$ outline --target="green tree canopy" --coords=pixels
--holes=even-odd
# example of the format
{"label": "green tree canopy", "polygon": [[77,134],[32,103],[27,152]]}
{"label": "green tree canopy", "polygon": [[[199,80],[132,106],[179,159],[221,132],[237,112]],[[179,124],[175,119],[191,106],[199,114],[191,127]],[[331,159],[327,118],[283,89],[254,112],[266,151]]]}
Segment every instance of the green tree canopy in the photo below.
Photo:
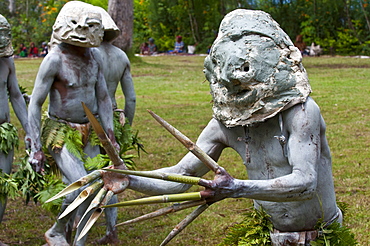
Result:
{"label": "green tree canopy", "polygon": [[[309,45],[313,42],[321,45],[326,53],[335,52],[342,55],[370,55],[370,11],[369,0],[345,0],[341,1],[333,0],[220,0],[216,1],[212,0],[134,0],[134,21],[133,48],[137,53],[141,43],[146,42],[150,37],[154,38],[160,51],[166,51],[172,49],[177,35],[183,36],[184,44],[191,45],[197,44],[197,52],[205,53],[217,35],[218,27],[225,14],[237,8],[259,9],[268,12],[281,26],[294,41],[297,34],[302,34],[305,42]],[[53,23],[60,9],[67,0],[49,0],[45,1],[27,0],[15,0],[15,13],[9,13],[9,2],[0,2],[4,15],[12,26],[13,44],[16,49],[21,42],[28,46],[31,41],[39,45],[44,41],[49,41]],[[108,0],[87,0],[84,1],[107,9]]]}

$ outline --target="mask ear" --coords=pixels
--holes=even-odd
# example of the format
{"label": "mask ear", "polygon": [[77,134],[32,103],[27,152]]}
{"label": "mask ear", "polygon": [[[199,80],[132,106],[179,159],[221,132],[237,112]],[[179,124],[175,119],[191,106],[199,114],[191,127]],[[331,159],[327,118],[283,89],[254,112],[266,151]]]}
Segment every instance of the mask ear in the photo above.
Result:
{"label": "mask ear", "polygon": [[212,84],[215,84],[216,82],[215,75],[215,67],[209,54],[205,59],[204,64],[204,69],[203,71],[207,80]]}

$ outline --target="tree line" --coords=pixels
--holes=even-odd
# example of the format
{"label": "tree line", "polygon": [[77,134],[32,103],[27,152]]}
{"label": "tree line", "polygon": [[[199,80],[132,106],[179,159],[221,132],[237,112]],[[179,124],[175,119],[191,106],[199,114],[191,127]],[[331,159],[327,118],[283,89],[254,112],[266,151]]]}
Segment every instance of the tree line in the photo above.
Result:
{"label": "tree line", "polygon": [[[154,38],[159,50],[164,52],[173,48],[175,36],[181,35],[186,45],[196,45],[197,53],[205,53],[217,35],[219,24],[225,14],[237,8],[257,9],[268,12],[281,26],[294,42],[296,35],[303,34],[304,41],[309,45],[313,42],[320,45],[326,54],[350,55],[370,55],[370,0],[225,0],[123,0],[121,4],[128,5],[128,9],[133,9],[133,30],[130,39],[132,49],[137,53],[141,43],[146,42],[150,37]],[[28,0],[8,0],[0,3],[3,14],[8,20],[12,26],[13,44],[16,49],[21,42],[27,44],[32,41],[39,45],[44,41],[48,41],[51,34],[52,26],[59,11],[67,0],[48,0],[44,1]],[[84,0],[90,3],[108,9],[109,0]]]}

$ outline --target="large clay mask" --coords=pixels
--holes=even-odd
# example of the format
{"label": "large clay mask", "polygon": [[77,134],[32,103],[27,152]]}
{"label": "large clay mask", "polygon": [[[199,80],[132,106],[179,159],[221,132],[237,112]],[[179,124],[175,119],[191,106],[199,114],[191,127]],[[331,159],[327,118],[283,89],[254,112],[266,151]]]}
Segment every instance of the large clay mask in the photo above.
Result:
{"label": "large clay mask", "polygon": [[53,36],[57,41],[66,43],[77,46],[84,47],[98,47],[103,39],[104,31],[102,23],[101,15],[95,6],[81,2],[77,1],[72,1],[65,4],[61,10],[59,14],[53,27]]}
{"label": "large clay mask", "polygon": [[[299,50],[289,43],[289,38],[272,19],[264,28],[275,28],[276,30],[267,30],[267,34],[263,36],[263,30],[259,31],[252,30],[260,20],[256,18],[255,23],[250,21],[251,17],[256,12],[248,10],[238,10],[227,15],[223,22],[227,19],[228,25],[221,24],[219,35],[212,46],[210,54],[205,60],[205,74],[210,84],[213,101],[213,116],[229,127],[240,125],[249,125],[263,121],[274,116],[279,112],[295,104],[305,101],[310,92],[310,88],[305,70],[301,64],[301,56]],[[247,24],[243,23],[245,14],[249,19]],[[263,13],[269,17],[266,13],[258,11],[258,17]],[[278,44],[277,40],[284,40]],[[267,35],[272,33],[277,36]],[[233,19],[234,14],[237,18]]]}
{"label": "large clay mask", "polygon": [[11,41],[12,36],[11,35],[11,29],[9,24],[6,19],[6,18],[1,15],[0,16],[0,57],[7,57],[13,55],[13,49]]}

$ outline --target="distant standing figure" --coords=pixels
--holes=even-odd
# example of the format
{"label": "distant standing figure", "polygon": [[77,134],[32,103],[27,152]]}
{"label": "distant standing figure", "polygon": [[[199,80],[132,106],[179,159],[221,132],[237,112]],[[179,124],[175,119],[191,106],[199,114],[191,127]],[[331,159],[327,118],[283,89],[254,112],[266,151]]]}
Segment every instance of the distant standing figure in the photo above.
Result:
{"label": "distant standing figure", "polygon": [[157,47],[155,43],[154,44],[154,40],[153,38],[150,38],[148,39],[149,45],[148,44],[149,49],[149,54],[152,55],[157,54]]}
{"label": "distant standing figure", "polygon": [[32,42],[31,41],[29,50],[28,55],[28,57],[38,57],[39,53],[38,48],[36,47],[34,42]]}

